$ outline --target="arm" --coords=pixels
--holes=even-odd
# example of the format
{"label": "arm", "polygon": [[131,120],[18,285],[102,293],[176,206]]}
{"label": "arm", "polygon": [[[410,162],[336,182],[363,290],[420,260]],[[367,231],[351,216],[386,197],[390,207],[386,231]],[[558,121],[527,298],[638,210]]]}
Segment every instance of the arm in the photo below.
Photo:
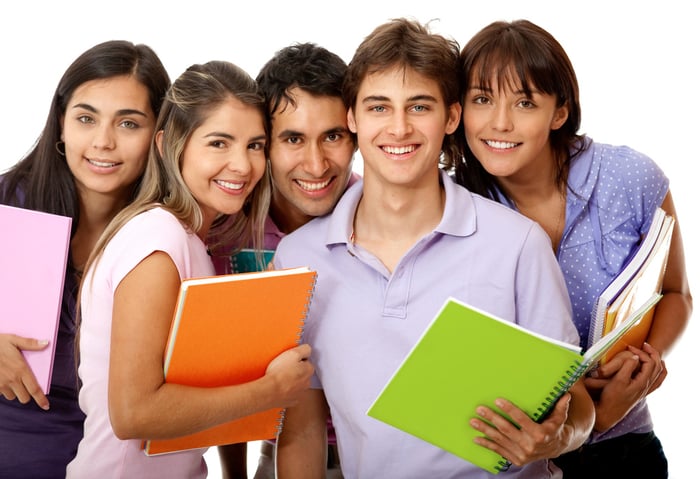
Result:
{"label": "arm", "polygon": [[307,479],[324,479],[326,474],[327,436],[327,419],[329,415],[328,407],[322,389],[308,389],[303,395],[296,406],[287,409],[282,431],[277,442],[276,469],[277,477],[284,479],[294,478]]}
{"label": "arm", "polygon": [[301,392],[308,388],[313,368],[307,360],[310,351],[309,345],[302,345],[284,352],[271,362],[264,377],[241,385],[212,388],[201,388],[165,383],[163,375],[163,357],[180,281],[178,272],[170,257],[162,252],[155,252],[143,260],[121,281],[115,292],[112,327],[109,379],[109,414],[115,434],[122,439],[147,438],[152,439],[169,438],[192,433],[257,412],[272,408],[293,405]]}
{"label": "arm", "polygon": [[[594,409],[592,401],[580,379],[567,393],[559,399],[551,413],[540,423],[534,422],[522,411],[508,401],[500,399],[496,401],[496,406],[513,419],[520,426],[517,427],[495,411],[486,407],[477,408],[477,414],[485,420],[472,419],[470,425],[486,435],[486,437],[476,437],[475,442],[501,455],[518,467],[537,460],[553,458],[577,448],[589,437],[594,421]],[[492,423],[492,427],[486,421]]]}
{"label": "arm", "polygon": [[20,403],[27,404],[32,398],[40,408],[49,410],[49,402],[38,383],[34,374],[31,370],[22,354],[22,350],[37,351],[44,349],[49,342],[8,334],[0,334],[0,394],[9,400],[17,399]]}
{"label": "arm", "polygon": [[[667,266],[662,286],[663,297],[656,306],[652,324],[646,344],[640,349],[630,347],[596,370],[591,378],[586,379],[586,385],[595,400],[596,414],[595,430],[602,432],[612,427],[618,422],[641,400],[660,386],[667,374],[663,358],[672,348],[685,330],[692,311],[692,301],[687,278],[681,232],[677,220],[674,228]],[[670,191],[661,206],[668,214],[677,217]]]}
{"label": "arm", "polygon": [[692,300],[687,277],[683,245],[680,227],[670,191],[669,191],[661,206],[668,214],[676,218],[666,270],[662,287],[663,297],[656,306],[652,325],[647,341],[663,358],[670,351],[680,337],[686,327],[692,311]]}

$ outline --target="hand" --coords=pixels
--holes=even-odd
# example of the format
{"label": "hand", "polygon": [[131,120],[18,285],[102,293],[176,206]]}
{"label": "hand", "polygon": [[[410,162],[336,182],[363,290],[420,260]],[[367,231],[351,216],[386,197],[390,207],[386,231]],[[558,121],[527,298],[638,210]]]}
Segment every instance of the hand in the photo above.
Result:
{"label": "hand", "polygon": [[34,374],[31,370],[22,354],[21,350],[36,351],[44,349],[49,342],[8,334],[0,334],[0,393],[8,400],[17,400],[25,405],[33,398],[37,405],[45,410],[49,410],[49,402],[40,387]]}
{"label": "hand", "polygon": [[642,349],[629,346],[628,350],[620,352],[610,361],[593,372],[591,377],[585,379],[585,384],[594,399],[596,412],[595,431],[602,432],[608,430],[620,421],[637,403],[660,385],[667,375],[667,370],[657,351],[651,346],[645,343]]}
{"label": "hand", "polygon": [[314,372],[314,368],[308,360],[311,353],[311,347],[306,343],[283,352],[271,361],[266,370],[265,377],[270,378],[274,383],[278,392],[275,396],[278,401],[278,407],[288,407],[296,405],[302,392],[306,390],[310,387],[310,379]]}
{"label": "hand", "polygon": [[[568,446],[565,429],[571,395],[567,393],[560,398],[551,412],[543,422],[538,423],[529,418],[527,414],[508,401],[501,399],[496,400],[496,405],[516,423],[521,427],[519,428],[493,410],[483,406],[477,408],[477,413],[482,419],[471,419],[470,425],[487,436],[477,438],[473,441],[501,455],[516,466],[521,466],[534,461],[559,456]],[[490,422],[493,426],[489,425],[486,421]]]}

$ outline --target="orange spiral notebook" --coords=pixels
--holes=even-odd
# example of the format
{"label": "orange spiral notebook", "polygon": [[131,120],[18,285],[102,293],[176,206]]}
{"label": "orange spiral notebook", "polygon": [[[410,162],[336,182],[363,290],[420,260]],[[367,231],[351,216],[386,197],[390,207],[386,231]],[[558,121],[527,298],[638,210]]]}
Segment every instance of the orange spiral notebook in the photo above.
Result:
{"label": "orange spiral notebook", "polygon": [[[263,376],[270,361],[282,352],[299,344],[301,334],[316,282],[316,272],[305,267],[225,275],[183,280],[181,287],[164,359],[165,382],[202,387],[213,387],[245,383]],[[144,441],[144,451],[148,456],[183,450],[275,438],[282,425],[284,409],[276,408],[248,416],[190,435],[172,439]]]}

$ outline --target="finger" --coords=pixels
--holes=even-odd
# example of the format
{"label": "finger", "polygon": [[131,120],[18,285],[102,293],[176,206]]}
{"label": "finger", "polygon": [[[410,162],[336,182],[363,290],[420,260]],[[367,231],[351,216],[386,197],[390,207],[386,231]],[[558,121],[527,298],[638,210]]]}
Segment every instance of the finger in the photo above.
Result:
{"label": "finger", "polygon": [[624,365],[625,361],[634,356],[632,352],[628,350],[623,350],[617,354],[611,359],[604,364],[599,365],[595,372],[598,377],[611,377]]}
{"label": "finger", "polygon": [[11,388],[7,387],[2,387],[4,388],[0,388],[0,395],[11,401],[16,399],[16,396]]}
{"label": "finger", "polygon": [[305,360],[309,358],[311,354],[311,349],[310,345],[306,344],[302,344],[298,346],[297,345],[296,349],[298,353],[302,358],[302,360]]}
{"label": "finger", "polygon": [[586,389],[595,391],[605,389],[606,385],[610,383],[610,379],[601,379],[590,377],[586,377],[588,378],[584,378],[584,382]]}
{"label": "finger", "polygon": [[45,410],[49,410],[49,402],[38,383],[33,375],[29,375],[24,378],[24,389],[31,397],[39,407]]}
{"label": "finger", "polygon": [[48,340],[40,340],[32,338],[27,338],[18,336],[14,336],[13,340],[11,341],[17,348],[21,350],[38,351],[46,348],[49,342]]}
{"label": "finger", "polygon": [[640,356],[634,355],[624,361],[624,362],[615,377],[622,378],[631,379],[635,372],[639,368],[640,362]]}
{"label": "finger", "polygon": [[[521,428],[525,428],[536,423],[523,411],[506,399],[499,398],[495,400],[496,406],[500,409],[517,424]],[[510,421],[504,420],[508,425],[512,425]]]}

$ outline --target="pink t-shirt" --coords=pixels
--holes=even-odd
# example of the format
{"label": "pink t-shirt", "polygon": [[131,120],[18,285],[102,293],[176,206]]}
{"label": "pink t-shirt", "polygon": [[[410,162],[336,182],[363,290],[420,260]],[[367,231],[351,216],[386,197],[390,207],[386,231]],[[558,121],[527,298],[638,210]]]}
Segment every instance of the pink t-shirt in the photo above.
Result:
{"label": "pink t-shirt", "polygon": [[182,278],[214,275],[214,269],[204,244],[197,235],[187,230],[172,214],[161,208],[155,208],[137,216],[124,225],[107,246],[97,266],[88,271],[81,296],[82,322],[80,333],[80,357],[79,376],[83,383],[79,396],[80,407],[86,414],[83,439],[79,445],[77,455],[67,468],[67,478],[189,478],[204,478],[208,472],[203,457],[206,448],[156,456],[146,456],[141,447],[141,440],[121,440],[116,437],[111,426],[108,409],[108,377],[110,354],[111,323],[114,293],[123,278],[141,261],[155,251],[164,251],[172,258]]}

